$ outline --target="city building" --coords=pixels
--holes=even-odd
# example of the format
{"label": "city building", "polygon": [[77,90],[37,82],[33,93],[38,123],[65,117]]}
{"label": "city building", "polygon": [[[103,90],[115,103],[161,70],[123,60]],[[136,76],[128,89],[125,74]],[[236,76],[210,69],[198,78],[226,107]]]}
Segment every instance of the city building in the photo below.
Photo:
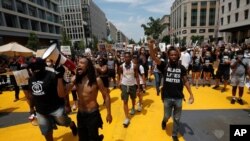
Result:
{"label": "city building", "polygon": [[219,4],[219,0],[175,0],[172,6],[171,7],[171,20],[170,18],[171,23],[170,25],[171,43],[180,43],[189,45],[189,46],[196,42],[197,41],[192,41],[193,36],[199,36],[199,38],[203,41],[211,41],[217,38],[218,38],[218,20],[219,12],[218,14]]}
{"label": "city building", "polygon": [[96,38],[98,40],[107,39],[107,19],[104,12],[92,1],[94,0],[82,0],[83,15],[83,19],[87,24],[85,27],[86,37],[90,39]]}
{"label": "city building", "polygon": [[160,23],[163,25],[165,25],[165,29],[164,29],[159,37],[160,41],[164,36],[166,36],[170,34],[169,32],[170,24],[170,15],[164,15],[161,19]]}
{"label": "city building", "polygon": [[118,30],[117,33],[117,42],[120,43],[128,43],[128,39],[124,33],[122,31]]}
{"label": "city building", "polygon": [[118,41],[117,38],[117,33],[118,31],[115,25],[110,21],[107,22],[108,36],[108,40],[109,40],[115,43]]}
{"label": "city building", "polygon": [[1,0],[0,3],[0,45],[15,41],[23,45],[26,45],[30,33],[33,32],[38,36],[39,40],[41,46],[45,46],[49,45],[51,41],[55,40],[59,40],[61,36],[61,31],[60,16],[58,8],[58,0]]}
{"label": "city building", "polygon": [[63,25],[64,30],[66,34],[70,39],[73,45],[76,42],[83,41],[86,45],[86,40],[85,36],[84,27],[86,24],[86,23],[83,19],[83,14],[82,1],[80,0],[59,0],[59,10],[61,14],[61,21]]}
{"label": "city building", "polygon": [[219,31],[222,32],[220,36],[224,39],[225,42],[237,43],[241,43],[245,41],[245,39],[250,38],[250,0],[220,0],[220,12],[219,10],[220,18],[220,24]]}

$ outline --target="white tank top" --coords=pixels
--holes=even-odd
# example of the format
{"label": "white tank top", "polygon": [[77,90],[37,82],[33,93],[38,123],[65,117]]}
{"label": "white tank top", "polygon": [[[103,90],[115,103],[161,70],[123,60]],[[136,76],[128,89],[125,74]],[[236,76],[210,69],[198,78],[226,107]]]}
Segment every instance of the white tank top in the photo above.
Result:
{"label": "white tank top", "polygon": [[125,63],[122,64],[123,72],[122,78],[121,80],[121,84],[124,85],[128,86],[132,86],[136,84],[136,81],[134,69],[134,65],[131,61],[131,65],[130,69],[126,69],[125,67]]}

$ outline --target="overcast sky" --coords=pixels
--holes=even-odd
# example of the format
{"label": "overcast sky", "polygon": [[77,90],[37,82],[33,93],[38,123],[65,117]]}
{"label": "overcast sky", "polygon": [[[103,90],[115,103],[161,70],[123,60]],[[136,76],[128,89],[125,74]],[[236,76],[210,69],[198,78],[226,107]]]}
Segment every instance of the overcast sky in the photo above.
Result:
{"label": "overcast sky", "polygon": [[141,28],[141,24],[145,24],[147,23],[150,16],[151,16],[156,19],[157,18],[161,18],[163,15],[170,14],[170,8],[174,0],[94,0],[94,1],[102,10],[105,14],[107,19],[110,21],[129,38],[133,38],[137,43],[144,34],[143,28]]}

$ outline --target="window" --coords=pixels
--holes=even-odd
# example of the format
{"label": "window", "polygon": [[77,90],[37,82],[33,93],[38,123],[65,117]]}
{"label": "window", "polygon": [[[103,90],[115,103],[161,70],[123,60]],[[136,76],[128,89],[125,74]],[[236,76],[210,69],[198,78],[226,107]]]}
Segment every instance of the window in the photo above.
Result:
{"label": "window", "polygon": [[17,0],[16,3],[17,8],[17,12],[21,13],[26,14],[26,7],[25,3],[24,3],[19,0]]}
{"label": "window", "polygon": [[208,29],[208,32],[214,32],[214,29]]}
{"label": "window", "polygon": [[3,25],[2,13],[0,11],[0,26],[4,26]]}
{"label": "window", "polygon": [[38,9],[38,14],[39,18],[44,19],[46,19],[45,15],[45,11],[40,9]]}
{"label": "window", "polygon": [[31,20],[31,27],[33,31],[39,31],[39,26],[37,21]]}
{"label": "window", "polygon": [[211,25],[215,25],[215,12],[216,12],[215,8],[210,8],[209,11],[209,23],[210,27]]}
{"label": "window", "polygon": [[222,6],[222,8],[221,11],[222,9],[222,14],[224,14],[224,6]]}
{"label": "window", "polygon": [[240,6],[240,0],[237,0],[236,3],[236,7],[239,8]]}
{"label": "window", "polygon": [[191,29],[191,33],[196,33],[198,31],[195,29]]}
{"label": "window", "polygon": [[17,22],[17,17],[13,15],[9,14],[5,14],[5,19],[7,27],[11,27],[16,28],[18,27]]}
{"label": "window", "polygon": [[210,8],[216,8],[216,1],[211,1],[210,4]]}
{"label": "window", "polygon": [[54,11],[57,12],[58,12],[58,8],[56,4],[53,3],[52,6]]}
{"label": "window", "polygon": [[200,14],[200,26],[205,26],[206,24],[206,8],[202,8]]}
{"label": "window", "polygon": [[45,2],[45,7],[49,9],[51,9],[50,5],[50,1],[48,0],[43,1]]}
{"label": "window", "polygon": [[228,3],[228,11],[231,11],[231,3],[232,2]]}
{"label": "window", "polygon": [[249,11],[248,9],[244,11],[244,15],[245,19],[249,19],[248,18],[249,13],[248,15]]}
{"label": "window", "polygon": [[239,14],[237,13],[235,13],[235,22],[239,21],[238,20],[238,18]]}
{"label": "window", "polygon": [[53,25],[49,25],[49,31],[50,33],[54,33],[54,30]]}
{"label": "window", "polygon": [[29,5],[28,11],[29,9],[29,15],[35,17],[36,17],[37,13],[36,15],[36,8],[32,6]]}
{"label": "window", "polygon": [[230,16],[227,16],[227,23],[230,24]]}
{"label": "window", "polygon": [[247,6],[250,2],[250,0],[246,0],[246,1]]}
{"label": "window", "polygon": [[221,18],[221,25],[223,25],[223,18]]}
{"label": "window", "polygon": [[53,22],[53,18],[51,13],[47,13],[47,20]]}
{"label": "window", "polygon": [[20,25],[21,29],[28,29],[29,28],[28,25],[28,21],[29,23],[28,19],[20,17],[19,16]]}
{"label": "window", "polygon": [[191,26],[197,26],[197,9],[192,9],[191,16]]}
{"label": "window", "polygon": [[207,31],[204,29],[199,29],[199,33],[205,33]]}
{"label": "window", "polygon": [[60,34],[60,27],[56,26],[55,28],[56,32],[56,34]]}
{"label": "window", "polygon": [[41,6],[43,6],[43,0],[37,0],[37,4]]}
{"label": "window", "polygon": [[201,8],[206,8],[207,6],[207,2],[206,1],[202,1],[201,4]]}
{"label": "window", "polygon": [[2,7],[6,9],[13,10],[13,7],[14,3],[13,5],[12,0],[2,0]]}
{"label": "window", "polygon": [[43,32],[47,32],[47,24],[43,23],[41,23],[41,31]]}

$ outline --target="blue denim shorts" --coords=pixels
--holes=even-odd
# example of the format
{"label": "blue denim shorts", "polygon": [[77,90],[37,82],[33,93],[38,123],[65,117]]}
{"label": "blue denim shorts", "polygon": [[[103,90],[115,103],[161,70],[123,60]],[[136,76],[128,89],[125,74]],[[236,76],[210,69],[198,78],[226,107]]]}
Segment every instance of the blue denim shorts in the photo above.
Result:
{"label": "blue denim shorts", "polygon": [[71,118],[66,114],[65,115],[64,107],[61,107],[59,108],[53,112],[49,114],[45,115],[43,114],[37,113],[37,116],[39,127],[43,135],[47,135],[49,133],[53,130],[53,128],[56,124],[59,125],[68,127],[69,126],[71,122]]}

